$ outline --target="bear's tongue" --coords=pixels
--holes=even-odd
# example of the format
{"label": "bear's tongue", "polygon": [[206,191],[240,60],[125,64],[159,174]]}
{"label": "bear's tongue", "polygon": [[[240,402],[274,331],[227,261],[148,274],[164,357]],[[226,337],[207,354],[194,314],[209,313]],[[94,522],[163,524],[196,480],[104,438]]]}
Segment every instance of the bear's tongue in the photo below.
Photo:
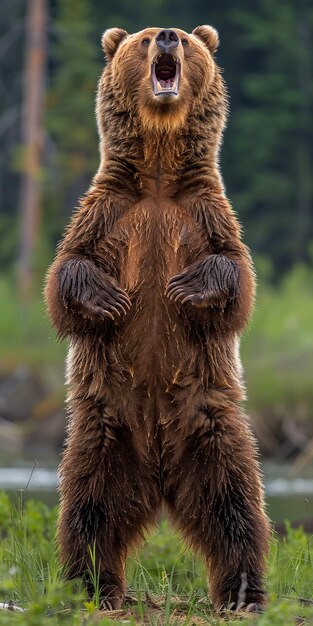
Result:
{"label": "bear's tongue", "polygon": [[173,85],[174,81],[175,80],[170,78],[166,80],[162,79],[160,79],[159,82],[162,88],[171,88]]}
{"label": "bear's tongue", "polygon": [[161,66],[157,67],[156,74],[157,74],[157,78],[161,87],[170,89],[173,86],[175,77],[176,69],[174,65],[172,67],[166,64],[162,64]]}

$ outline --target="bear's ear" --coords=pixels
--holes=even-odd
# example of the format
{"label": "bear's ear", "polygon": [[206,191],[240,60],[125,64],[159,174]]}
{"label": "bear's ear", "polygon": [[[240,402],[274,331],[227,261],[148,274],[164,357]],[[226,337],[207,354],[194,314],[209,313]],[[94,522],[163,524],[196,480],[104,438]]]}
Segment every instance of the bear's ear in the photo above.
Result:
{"label": "bear's ear", "polygon": [[121,42],[128,34],[124,29],[118,28],[111,28],[106,30],[103,34],[102,39],[102,47],[106,56],[108,60],[112,59],[117,49]]}
{"label": "bear's ear", "polygon": [[205,44],[212,54],[216,53],[219,43],[219,39],[218,32],[212,27],[207,25],[203,25],[195,28],[191,33],[196,36]]}

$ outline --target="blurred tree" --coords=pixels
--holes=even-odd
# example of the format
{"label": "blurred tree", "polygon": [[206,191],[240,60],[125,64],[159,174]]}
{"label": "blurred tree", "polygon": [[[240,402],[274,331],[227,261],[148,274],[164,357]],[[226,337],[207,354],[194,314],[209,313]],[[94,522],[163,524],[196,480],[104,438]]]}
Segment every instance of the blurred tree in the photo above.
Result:
{"label": "blurred tree", "polygon": [[1,70],[0,91],[0,140],[1,144],[0,159],[0,268],[6,272],[16,259],[17,235],[17,215],[19,180],[19,175],[15,167],[14,158],[15,147],[20,140],[20,127],[22,95],[23,60],[24,45],[25,9],[25,3],[9,0],[2,0],[0,15],[0,66]]}
{"label": "blurred tree", "polygon": [[313,167],[313,133],[312,44],[313,6],[310,0],[278,0],[274,3],[270,0],[259,0],[233,13],[241,49],[240,61],[242,90],[233,121],[232,132],[232,142],[227,145],[227,166],[231,173],[231,193],[242,213],[246,228],[253,250],[271,255],[276,266],[276,272],[290,268],[297,259],[307,259],[309,242],[312,238],[312,211],[313,191],[312,178],[309,173]]}
{"label": "blurred tree", "polygon": [[21,226],[19,258],[19,290],[24,303],[28,301],[31,294],[33,282],[34,260],[35,248],[39,233],[40,187],[40,172],[42,165],[43,139],[43,101],[45,82],[45,78],[48,6],[46,0],[28,0],[27,7],[26,65],[25,66],[23,106],[23,134],[22,139],[24,144],[23,165],[21,183]]}
{"label": "blurred tree", "polygon": [[[223,67],[230,94],[231,113],[221,155],[222,170],[230,198],[244,226],[246,240],[254,252],[270,257],[273,267],[273,278],[278,277],[300,258],[306,259],[313,228],[312,202],[313,128],[312,103],[313,99],[312,58],[313,5],[311,0],[242,0],[234,5],[233,0],[211,1],[209,9],[206,0],[181,0],[178,7],[176,0],[140,0],[136,3],[124,0],[48,0],[51,18],[48,74],[47,127],[44,187],[45,199],[45,218],[37,257],[41,267],[45,265],[78,198],[86,189],[98,166],[98,144],[94,111],[94,102],[97,80],[103,66],[100,38],[105,28],[119,26],[133,32],[150,25],[177,26],[189,31],[201,23],[210,23],[219,30],[221,42],[217,55],[218,62]],[[0,13],[0,60],[4,61],[0,84],[0,134],[4,148],[0,155],[0,231],[5,239],[5,245],[0,246],[0,262],[7,267],[12,262],[16,228],[18,181],[13,171],[19,156],[15,149],[18,138],[21,95],[20,91],[23,39],[20,35],[25,0],[2,0],[5,10]]]}
{"label": "blurred tree", "polygon": [[100,43],[94,41],[93,25],[91,20],[89,0],[58,0],[56,7],[57,18],[55,24],[56,39],[53,49],[54,66],[52,72],[51,86],[48,98],[48,128],[52,140],[48,157],[50,176],[47,183],[47,192],[50,197],[51,209],[53,213],[52,230],[59,235],[59,230],[68,219],[68,215],[76,204],[79,195],[86,191],[91,178],[97,169],[98,159],[98,143],[94,110],[94,103],[97,80],[100,73],[100,48],[98,54],[97,47]]}

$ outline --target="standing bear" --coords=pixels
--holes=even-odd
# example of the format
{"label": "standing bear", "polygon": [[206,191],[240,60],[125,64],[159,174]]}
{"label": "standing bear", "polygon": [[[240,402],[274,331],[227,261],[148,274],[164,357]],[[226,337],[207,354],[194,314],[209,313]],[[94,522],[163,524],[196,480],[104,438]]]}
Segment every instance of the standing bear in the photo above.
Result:
{"label": "standing bear", "polygon": [[60,470],[61,509],[58,534],[62,561],[67,565],[68,577],[84,576],[89,586],[90,551],[94,546],[99,570],[102,608],[119,609],[125,598],[125,561],[130,549],[142,540],[144,529],[156,523],[162,505],[189,545],[200,551],[206,560],[214,608],[226,607],[255,610],[266,601],[263,586],[264,564],[269,534],[255,444],[240,404],[244,396],[239,355],[239,337],[250,316],[255,291],[254,275],[248,248],[241,242],[240,227],[226,197],[218,164],[219,148],[227,111],[225,87],[214,56],[218,43],[218,33],[210,26],[198,26],[190,35],[179,29],[149,28],[131,35],[118,27],[105,31],[102,44],[108,62],[99,82],[97,108],[101,159],[99,169],[66,231],[47,277],[46,298],[51,319],[61,338],[69,337],[67,372],[70,413],[67,444]]}

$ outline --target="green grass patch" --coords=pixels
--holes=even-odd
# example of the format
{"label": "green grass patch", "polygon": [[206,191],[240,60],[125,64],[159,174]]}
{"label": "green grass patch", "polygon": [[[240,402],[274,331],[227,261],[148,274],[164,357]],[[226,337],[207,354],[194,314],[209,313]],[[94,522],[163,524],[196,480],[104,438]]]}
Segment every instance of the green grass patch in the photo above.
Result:
{"label": "green grass patch", "polygon": [[[312,585],[313,579],[313,545],[301,529],[297,530],[288,529],[286,538],[279,543],[276,537],[272,539],[268,570],[267,588],[269,595],[268,610],[262,616],[227,615],[222,619],[213,613],[208,595],[206,574],[203,561],[185,548],[175,533],[170,530],[166,522],[162,521],[143,548],[129,559],[127,578],[129,593],[128,607],[120,611],[101,613],[97,610],[98,600],[97,588],[93,599],[88,599],[80,582],[69,583],[64,580],[57,556],[55,541],[55,532],[57,520],[57,507],[51,509],[41,502],[29,500],[22,493],[12,505],[7,493],[0,493],[0,603],[12,602],[15,606],[25,609],[24,613],[0,609],[0,624],[7,625],[43,626],[47,625],[56,626],[66,623],[76,626],[123,624],[131,624],[203,626],[209,624],[217,626],[229,621],[234,625],[255,623],[259,626],[290,626],[297,623],[313,623]],[[98,576],[95,568],[95,581]]]}

